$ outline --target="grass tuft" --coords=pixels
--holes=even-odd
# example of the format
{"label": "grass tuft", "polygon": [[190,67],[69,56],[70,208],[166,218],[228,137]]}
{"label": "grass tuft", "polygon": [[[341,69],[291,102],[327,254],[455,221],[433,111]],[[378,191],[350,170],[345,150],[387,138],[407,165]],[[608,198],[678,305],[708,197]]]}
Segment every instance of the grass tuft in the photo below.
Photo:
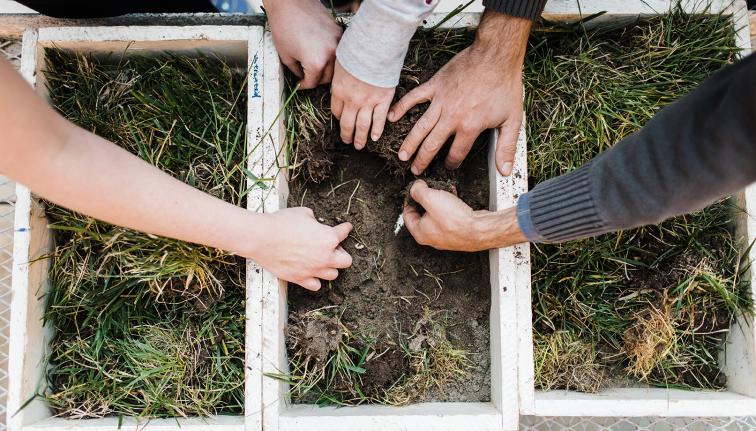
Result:
{"label": "grass tuft", "polygon": [[597,353],[594,346],[589,342],[581,339],[573,333],[566,331],[559,331],[546,335],[536,335],[535,340],[535,365],[536,385],[543,390],[562,389],[593,393],[597,392],[607,377],[598,362]]}

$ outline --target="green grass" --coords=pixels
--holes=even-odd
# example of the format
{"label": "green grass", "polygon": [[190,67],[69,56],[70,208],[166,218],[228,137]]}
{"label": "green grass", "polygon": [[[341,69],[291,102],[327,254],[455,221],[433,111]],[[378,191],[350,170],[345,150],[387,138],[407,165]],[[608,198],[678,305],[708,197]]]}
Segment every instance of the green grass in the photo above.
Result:
{"label": "green grass", "polygon": [[[619,378],[658,386],[721,389],[726,381],[719,371],[718,353],[735,312],[750,310],[747,281],[743,277],[745,265],[740,259],[743,242],[733,234],[734,208],[727,199],[696,213],[667,221],[662,224],[558,245],[536,245],[532,247],[533,319],[536,340],[548,340],[557,332],[591,345],[603,369]],[[586,30],[579,25],[568,27],[546,27],[532,36],[525,66],[526,107],[529,145],[528,162],[530,188],[545,180],[572,170],[643,126],[656,112],[689,91],[706,78],[735,59],[734,30],[726,16],[688,16],[677,9],[668,15],[649,19],[624,29]],[[554,383],[548,371],[535,377],[539,388],[575,386],[568,382]],[[542,356],[548,343],[536,342],[536,357]]]}
{"label": "green grass", "polygon": [[[56,241],[50,264],[50,285],[45,319],[55,332],[50,346],[47,400],[60,416],[74,418],[130,415],[148,417],[201,416],[243,413],[244,346],[244,260],[215,249],[145,234],[111,225],[51,204],[46,208]],[[84,128],[106,138],[184,182],[236,205],[244,204],[247,191],[245,171],[246,125],[245,70],[236,70],[215,58],[115,56],[103,60],[48,48],[46,78],[51,102],[62,115]]]}

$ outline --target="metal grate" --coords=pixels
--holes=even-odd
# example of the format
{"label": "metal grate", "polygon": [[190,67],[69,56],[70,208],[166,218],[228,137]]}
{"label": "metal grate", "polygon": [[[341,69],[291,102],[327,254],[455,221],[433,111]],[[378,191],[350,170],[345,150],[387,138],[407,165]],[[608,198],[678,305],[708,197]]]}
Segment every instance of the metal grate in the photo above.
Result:
{"label": "metal grate", "polygon": [[589,417],[546,417],[522,416],[520,422],[520,431],[599,431],[603,430],[614,431],[670,431],[683,429],[694,431],[748,431],[756,429],[756,417],[730,418],[615,418]]}

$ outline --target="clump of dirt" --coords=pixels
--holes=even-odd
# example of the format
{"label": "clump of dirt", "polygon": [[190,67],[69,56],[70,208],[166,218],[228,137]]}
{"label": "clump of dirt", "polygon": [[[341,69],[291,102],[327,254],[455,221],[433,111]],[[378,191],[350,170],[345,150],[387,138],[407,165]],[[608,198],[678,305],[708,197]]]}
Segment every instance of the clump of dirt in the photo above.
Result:
{"label": "clump of dirt", "polygon": [[306,356],[322,363],[326,362],[330,354],[337,350],[344,336],[344,332],[341,327],[336,317],[326,317],[325,315],[317,313],[292,313],[289,317],[289,323],[285,330],[288,345],[290,349],[297,349]]}
{"label": "clump of dirt", "polygon": [[[445,191],[457,195],[457,186],[455,181],[450,179],[440,180],[442,179],[428,179],[424,179],[424,180],[428,186],[433,189]],[[403,190],[404,200],[404,205],[414,207],[422,215],[426,210],[417,202],[413,199],[410,192],[413,185],[414,185],[414,180]]]}
{"label": "clump of dirt", "polygon": [[397,382],[410,371],[407,359],[402,351],[390,345],[386,345],[385,347],[376,349],[384,353],[379,357],[366,362],[365,367],[365,372],[362,379],[365,390],[368,394],[382,395],[386,389],[390,387]]}

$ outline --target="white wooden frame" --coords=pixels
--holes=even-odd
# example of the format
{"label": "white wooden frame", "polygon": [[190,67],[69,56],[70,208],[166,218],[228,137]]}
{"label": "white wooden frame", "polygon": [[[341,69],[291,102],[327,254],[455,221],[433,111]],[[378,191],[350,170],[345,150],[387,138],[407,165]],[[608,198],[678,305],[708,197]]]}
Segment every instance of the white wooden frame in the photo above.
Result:
{"label": "white wooden frame", "polygon": [[[292,405],[287,398],[288,384],[272,378],[263,377],[263,428],[267,431],[288,431],[304,429],[337,431],[368,430],[456,430],[464,428],[479,430],[516,430],[518,425],[518,400],[516,386],[517,353],[513,341],[517,337],[515,316],[516,310],[514,286],[529,283],[529,246],[523,245],[511,248],[490,251],[491,281],[490,340],[491,362],[491,403],[424,403],[401,407],[375,406],[376,405],[337,408],[306,405]],[[263,176],[267,178],[276,177],[275,185],[269,190],[264,191],[264,212],[271,212],[286,207],[288,189],[286,176],[278,173],[277,162],[285,142],[283,119],[279,114],[282,104],[282,71],[270,34],[265,34],[265,49],[264,124],[275,124],[255,159],[262,159],[268,169]],[[267,271],[263,271],[263,373],[280,373],[288,370],[283,331],[287,316],[286,305],[287,285]],[[492,141],[489,155],[490,207],[494,210],[513,206],[518,196],[525,191],[526,182],[518,179],[526,178],[525,153],[518,153],[513,171],[520,174],[502,178],[495,167]],[[464,13],[445,23],[442,28],[477,27],[480,14]],[[434,14],[428,19],[427,26],[431,26],[446,15]],[[525,139],[523,127],[519,139],[522,147]]]}
{"label": "white wooden frame", "polygon": [[[725,392],[703,391],[688,391],[658,388],[620,388],[603,391],[597,394],[586,394],[568,391],[535,391],[534,386],[534,373],[530,284],[517,285],[519,341],[519,393],[520,413],[528,415],[551,416],[756,416],[756,328],[751,317],[740,316],[730,332],[722,358],[723,370],[728,378],[728,388]],[[594,0],[581,2],[581,10],[575,0],[550,0],[543,17],[550,20],[576,21],[580,17],[603,11],[608,12],[590,24],[599,25],[635,18],[641,15],[655,15],[667,11],[674,2],[666,0]],[[745,1],[715,1],[708,12],[731,14],[737,32],[736,41],[744,56],[751,50],[748,26],[748,15]],[[756,185],[752,185],[735,197],[745,211],[737,220],[739,234],[750,242],[756,238]],[[703,13],[704,2],[693,2],[686,6],[692,12]],[[750,259],[756,262],[756,250],[751,250]],[[756,288],[756,279],[751,279],[752,295]],[[526,152],[527,148],[521,147],[517,151]]]}
{"label": "white wooden frame", "polygon": [[[49,328],[43,327],[44,293],[49,287],[47,283],[48,263],[45,259],[36,260],[51,250],[51,237],[42,208],[29,189],[19,184],[17,190],[14,242],[13,291],[11,310],[9,381],[7,429],[17,431],[50,430],[76,430],[99,431],[118,429],[120,419],[113,417],[100,419],[72,420],[53,417],[53,413],[44,400],[38,398],[21,408],[44,384],[44,365],[50,333]],[[91,53],[146,53],[181,52],[191,55],[201,52],[222,56],[249,69],[247,146],[249,152],[262,134],[262,51],[263,27],[219,26],[155,27],[127,27],[51,28],[31,29],[24,31],[21,73],[40,95],[46,96],[43,72],[45,47],[55,46]],[[252,431],[261,429],[261,408],[260,339],[262,331],[260,297],[261,270],[254,262],[248,261],[246,285],[245,367],[245,414],[241,416],[220,416],[208,418],[165,419],[155,420],[124,418],[121,428],[125,429],[209,431]],[[258,209],[260,204],[250,197],[247,205],[250,210]]]}

